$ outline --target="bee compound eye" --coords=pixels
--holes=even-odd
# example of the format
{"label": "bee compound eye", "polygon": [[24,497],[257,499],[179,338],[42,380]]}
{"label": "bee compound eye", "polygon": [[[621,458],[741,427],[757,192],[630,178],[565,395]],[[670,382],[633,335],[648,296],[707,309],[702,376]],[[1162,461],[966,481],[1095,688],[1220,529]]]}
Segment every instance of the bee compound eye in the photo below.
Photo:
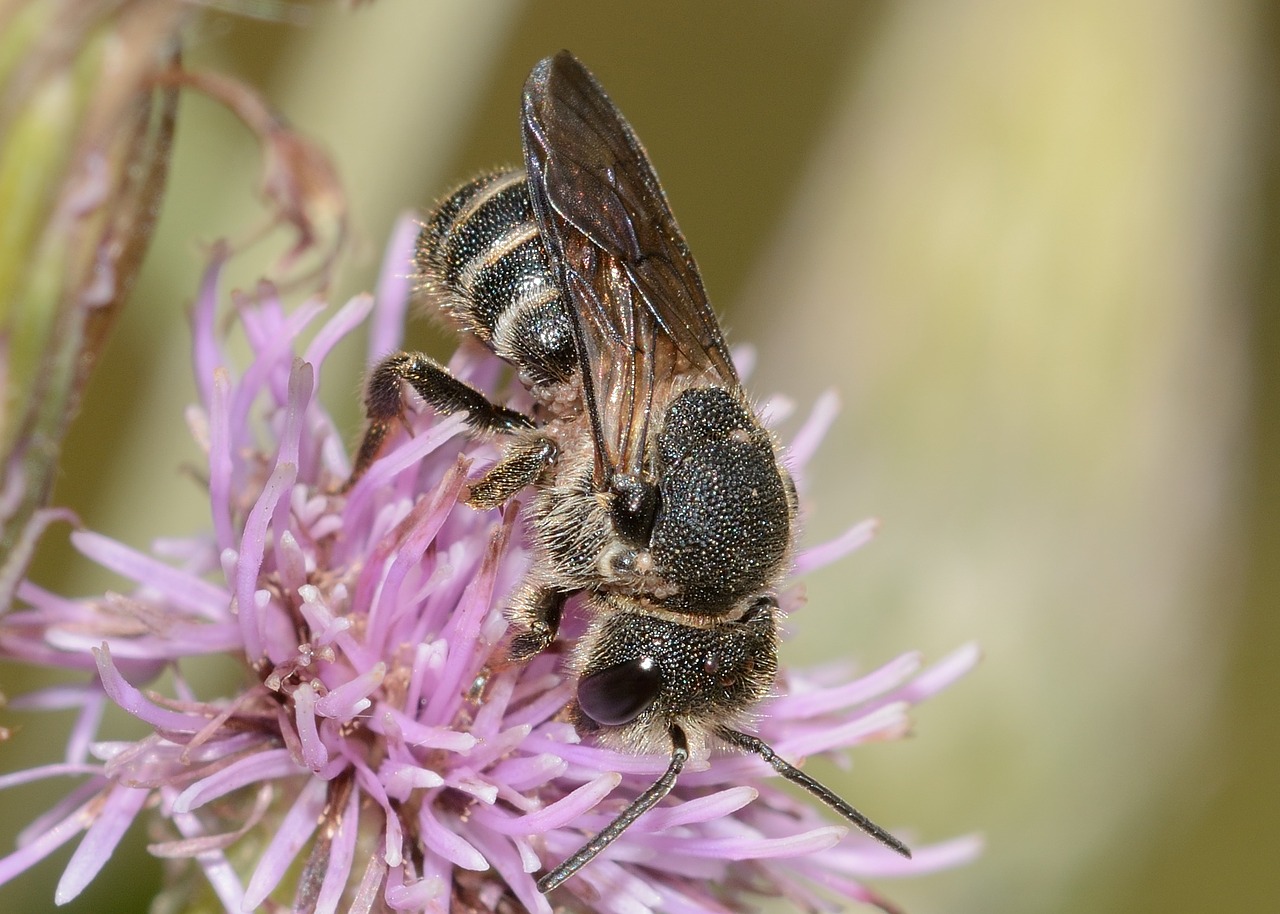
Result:
{"label": "bee compound eye", "polygon": [[604,726],[617,726],[628,723],[640,715],[657,698],[662,686],[662,675],[652,657],[639,657],[587,675],[580,680],[577,691],[579,705],[588,718]]}

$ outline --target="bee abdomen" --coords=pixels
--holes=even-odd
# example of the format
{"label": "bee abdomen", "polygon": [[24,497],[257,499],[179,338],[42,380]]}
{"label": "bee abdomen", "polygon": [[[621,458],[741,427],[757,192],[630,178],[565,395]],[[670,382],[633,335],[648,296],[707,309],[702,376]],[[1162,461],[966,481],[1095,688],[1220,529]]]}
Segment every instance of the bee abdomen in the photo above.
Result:
{"label": "bee abdomen", "polygon": [[501,357],[517,367],[531,386],[562,383],[571,378],[576,368],[571,314],[555,280],[534,216],[523,170],[489,173],[462,186],[443,201],[432,214],[419,237],[416,264],[423,287],[437,296],[442,310]]}

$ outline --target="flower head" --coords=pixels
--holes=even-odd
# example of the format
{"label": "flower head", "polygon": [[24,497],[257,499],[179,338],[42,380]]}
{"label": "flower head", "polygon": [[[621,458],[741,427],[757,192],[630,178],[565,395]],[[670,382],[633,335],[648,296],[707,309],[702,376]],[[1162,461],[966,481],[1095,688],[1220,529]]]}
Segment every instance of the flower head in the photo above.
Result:
{"label": "flower head", "polygon": [[[373,356],[397,346],[408,292],[402,273],[414,231],[407,222],[393,243],[378,297],[358,296],[337,311],[303,344],[303,333],[325,310],[317,300],[288,311],[268,285],[235,300],[234,317],[252,356],[238,372],[216,331],[222,251],[215,253],[194,308],[194,360],[200,398],[188,421],[206,454],[212,529],[202,537],[158,542],[149,555],[84,529],[71,535],[81,554],[136,583],[131,593],[72,600],[23,583],[17,608],[0,622],[0,655],[85,671],[83,685],[22,696],[12,705],[30,710],[79,707],[79,720],[61,763],[0,777],[7,789],[39,778],[74,774],[85,781],[26,831],[17,850],[0,861],[1,883],[83,832],[56,893],[59,903],[72,898],[104,867],[129,823],[142,814],[161,818],[171,836],[150,849],[198,868],[229,913],[254,910],[273,898],[301,911],[551,911],[533,874],[566,858],[666,769],[668,758],[616,753],[580,737],[565,713],[575,690],[555,650],[518,665],[505,660],[504,600],[526,575],[530,559],[518,510],[478,512],[459,502],[471,465],[493,459],[494,445],[468,439],[462,419],[421,412],[347,493],[341,490],[351,466],[341,437],[315,397],[317,375],[336,341],[368,322]],[[741,910],[752,893],[779,894],[813,910],[832,895],[886,906],[860,880],[913,873],[961,862],[977,852],[971,838],[919,849],[909,862],[831,820],[810,800],[779,791],[764,760],[728,751],[691,761],[670,796],[558,891],[566,906],[604,912]],[[908,706],[940,690],[971,666],[976,653],[968,647],[923,673],[913,653],[855,679],[844,669],[779,674],[775,694],[759,707],[758,734],[790,760],[903,734]],[[182,661],[209,655],[234,657],[244,670],[235,694],[201,695],[183,676]],[[502,374],[496,358],[464,345],[450,368],[480,389],[493,390]],[[149,726],[151,734],[134,742],[106,741],[97,730],[109,701]],[[796,570],[809,571],[857,547],[870,532],[864,523],[833,543],[800,553]],[[831,415],[824,400],[789,451],[798,477]],[[165,671],[173,672],[173,692],[163,697],[141,689]],[[256,832],[261,848],[248,863],[236,846]],[[795,589],[781,595],[784,610],[801,608]],[[564,631],[575,631],[571,602]]]}

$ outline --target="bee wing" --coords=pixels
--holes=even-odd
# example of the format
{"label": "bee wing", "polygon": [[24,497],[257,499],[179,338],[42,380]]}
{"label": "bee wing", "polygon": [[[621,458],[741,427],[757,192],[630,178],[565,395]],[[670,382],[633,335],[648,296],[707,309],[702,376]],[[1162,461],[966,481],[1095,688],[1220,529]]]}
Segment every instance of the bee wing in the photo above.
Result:
{"label": "bee wing", "polygon": [[582,381],[596,443],[597,483],[604,484],[612,471],[639,472],[645,453],[650,414],[656,391],[679,371],[705,372],[728,386],[738,386],[737,376],[695,263],[673,217],[655,173],[638,138],[591,74],[566,50],[537,64],[526,83],[523,99],[524,154],[532,203],[543,238],[574,316]]}

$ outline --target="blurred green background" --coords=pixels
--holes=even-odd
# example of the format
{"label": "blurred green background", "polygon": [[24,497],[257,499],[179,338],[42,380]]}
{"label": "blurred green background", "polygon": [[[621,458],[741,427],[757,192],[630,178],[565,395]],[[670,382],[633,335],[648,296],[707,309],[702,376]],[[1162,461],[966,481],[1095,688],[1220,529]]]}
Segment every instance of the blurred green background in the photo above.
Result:
{"label": "blurred green background", "polygon": [[[733,342],[755,342],[760,356],[752,390],[788,393],[803,415],[818,392],[835,387],[845,406],[811,474],[809,540],[816,543],[865,515],[884,521],[870,548],[807,581],[811,600],[784,658],[802,664],[847,656],[871,666],[913,647],[935,659],[968,639],[982,643],[986,659],[975,674],[919,711],[916,739],[858,751],[852,773],[819,770],[878,820],[920,842],[980,831],[988,851],[970,868],[879,888],[911,913],[1280,911],[1280,701],[1277,547],[1280,543],[1280,170],[1280,12],[1273,3],[1218,0],[867,2],[437,2],[387,0],[356,10],[317,6],[304,26],[207,14],[188,31],[187,62],[243,77],[333,154],[349,193],[358,239],[339,296],[370,287],[391,221],[485,167],[519,161],[519,87],[536,59],[567,46],[594,70],[645,141]],[[92,527],[136,545],[205,525],[204,502],[180,464],[196,459],[181,417],[192,400],[185,314],[208,241],[257,225],[257,151],[250,135],[210,101],[185,98],[170,193],[147,269],[101,365],[69,443],[58,497]],[[116,863],[67,912],[144,911],[160,866],[144,856]],[[325,397],[355,439],[362,352],[353,344],[327,369]],[[117,586],[58,546],[45,550],[38,579],[72,595]],[[0,892],[0,911],[46,911],[66,853]],[[3,799],[5,826],[28,822],[50,795],[11,790]],[[21,755],[32,739],[4,746],[4,771],[35,763]],[[443,334],[417,327],[419,344],[447,352]],[[4,692],[22,690],[8,668]]]}

